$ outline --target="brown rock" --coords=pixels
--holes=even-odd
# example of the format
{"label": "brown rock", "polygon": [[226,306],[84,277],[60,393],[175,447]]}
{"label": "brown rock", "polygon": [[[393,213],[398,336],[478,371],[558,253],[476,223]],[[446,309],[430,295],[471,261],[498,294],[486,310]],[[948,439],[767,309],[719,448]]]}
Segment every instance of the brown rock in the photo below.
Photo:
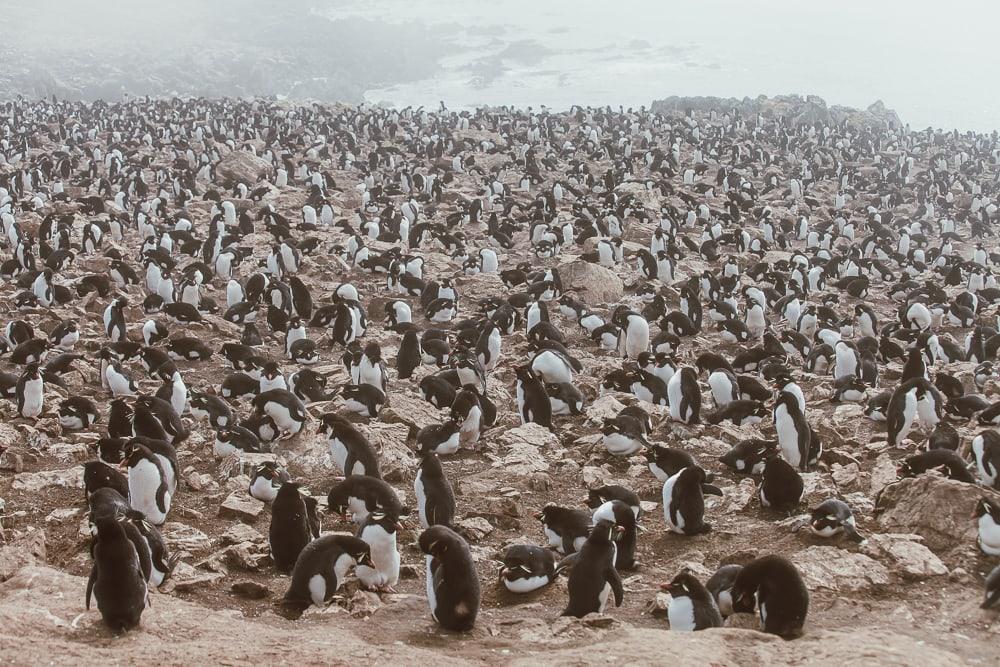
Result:
{"label": "brown rock", "polygon": [[795,554],[791,558],[809,589],[825,588],[835,591],[849,591],[854,592],[888,584],[890,579],[886,568],[868,556],[827,546],[813,546]]}
{"label": "brown rock", "polygon": [[250,186],[255,185],[258,181],[268,178],[272,171],[271,164],[250,152],[242,150],[237,150],[231,152],[222,159],[216,167],[215,174],[217,181],[226,185],[242,182]]}
{"label": "brown rock", "polygon": [[458,532],[470,542],[475,543],[480,541],[492,533],[494,528],[489,521],[482,517],[470,517],[457,521],[455,527]]}
{"label": "brown rock", "polygon": [[602,266],[582,260],[575,260],[558,266],[560,277],[565,289],[574,291],[578,298],[589,305],[613,303],[619,301],[624,293],[624,285],[622,280],[616,273]]}
{"label": "brown rock", "polygon": [[920,578],[947,575],[949,570],[942,561],[922,543],[919,535],[886,534],[871,534],[862,545],[862,551],[868,555],[886,560],[905,578]]}
{"label": "brown rock", "polygon": [[975,543],[977,535],[977,525],[971,518],[977,501],[986,494],[1000,502],[1000,494],[979,486],[930,475],[922,475],[915,478],[906,478],[885,488],[878,500],[878,524],[883,531],[907,534],[912,533],[922,536],[928,547],[935,550],[948,551],[956,547]]}
{"label": "brown rock", "polygon": [[234,583],[231,587],[231,591],[236,595],[243,598],[253,600],[258,600],[266,598],[270,595],[270,590],[265,586],[259,583],[252,581],[242,581]]}
{"label": "brown rock", "polygon": [[264,503],[256,499],[240,493],[232,493],[226,499],[219,508],[219,516],[226,518],[237,519],[249,522],[253,522],[263,511]]}
{"label": "brown rock", "polygon": [[0,582],[6,581],[17,573],[22,567],[40,562],[44,563],[46,559],[46,535],[44,530],[35,530],[0,547]]}

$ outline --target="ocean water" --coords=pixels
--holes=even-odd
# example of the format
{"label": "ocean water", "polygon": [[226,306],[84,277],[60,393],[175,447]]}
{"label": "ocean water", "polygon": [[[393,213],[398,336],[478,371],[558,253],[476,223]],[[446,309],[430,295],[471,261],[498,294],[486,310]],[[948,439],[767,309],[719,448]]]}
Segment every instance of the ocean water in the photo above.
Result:
{"label": "ocean water", "polygon": [[436,106],[442,99],[451,109],[500,104],[565,109],[574,104],[639,106],[670,95],[756,96],[794,93],[820,95],[830,104],[865,107],[880,98],[914,128],[933,127],[990,131],[1000,127],[1000,87],[995,84],[1000,57],[995,48],[995,30],[1000,21],[1000,3],[994,0],[937,2],[884,0],[821,2],[778,0],[727,1],[577,0],[423,0],[419,2],[338,0],[314,10],[331,20],[351,16],[401,23],[417,22],[444,28],[451,49],[431,78],[367,90],[365,98],[372,103]]}

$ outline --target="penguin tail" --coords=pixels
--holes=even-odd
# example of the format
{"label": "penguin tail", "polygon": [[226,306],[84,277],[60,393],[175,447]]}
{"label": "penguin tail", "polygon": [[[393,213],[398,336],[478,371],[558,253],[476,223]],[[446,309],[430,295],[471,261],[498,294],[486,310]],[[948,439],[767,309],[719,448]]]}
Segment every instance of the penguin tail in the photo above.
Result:
{"label": "penguin tail", "polygon": [[845,535],[850,539],[855,542],[860,543],[864,542],[866,538],[858,532],[856,528],[849,525],[844,525],[844,531]]}

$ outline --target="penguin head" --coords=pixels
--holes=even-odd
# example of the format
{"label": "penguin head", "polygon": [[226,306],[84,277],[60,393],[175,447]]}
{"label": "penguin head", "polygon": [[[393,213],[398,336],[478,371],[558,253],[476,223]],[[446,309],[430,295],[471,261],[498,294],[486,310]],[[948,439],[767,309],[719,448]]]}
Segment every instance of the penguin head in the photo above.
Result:
{"label": "penguin head", "polygon": [[661,589],[670,594],[671,598],[676,599],[686,597],[691,597],[694,589],[694,584],[698,583],[693,574],[685,569],[675,576],[671,582],[659,585]]}
{"label": "penguin head", "polygon": [[1000,504],[985,495],[978,502],[974,511],[973,518],[977,519],[989,515],[996,524],[1000,525]]}

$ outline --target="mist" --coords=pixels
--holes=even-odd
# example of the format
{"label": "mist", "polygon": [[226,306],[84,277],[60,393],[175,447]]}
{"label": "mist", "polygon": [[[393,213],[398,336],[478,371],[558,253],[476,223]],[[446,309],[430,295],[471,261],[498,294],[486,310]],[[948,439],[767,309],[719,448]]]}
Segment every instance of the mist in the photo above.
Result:
{"label": "mist", "polygon": [[757,96],[795,93],[819,95],[831,104],[865,107],[880,98],[911,126],[987,130],[1000,127],[1000,95],[992,84],[995,62],[991,34],[1000,16],[998,4],[963,0],[949,3],[945,13],[939,3],[846,0],[836,3],[806,3],[789,0],[676,2],[659,0],[622,0],[613,4],[565,0],[485,2],[477,0],[424,0],[418,3],[395,0],[180,1],[168,3],[83,0],[44,0],[34,3],[4,2],[5,40],[0,49],[0,97],[55,95],[72,99],[120,99],[122,95],[260,95],[291,99],[437,106],[440,100],[453,109],[506,104],[564,109],[574,104],[640,106],[671,95]]}

